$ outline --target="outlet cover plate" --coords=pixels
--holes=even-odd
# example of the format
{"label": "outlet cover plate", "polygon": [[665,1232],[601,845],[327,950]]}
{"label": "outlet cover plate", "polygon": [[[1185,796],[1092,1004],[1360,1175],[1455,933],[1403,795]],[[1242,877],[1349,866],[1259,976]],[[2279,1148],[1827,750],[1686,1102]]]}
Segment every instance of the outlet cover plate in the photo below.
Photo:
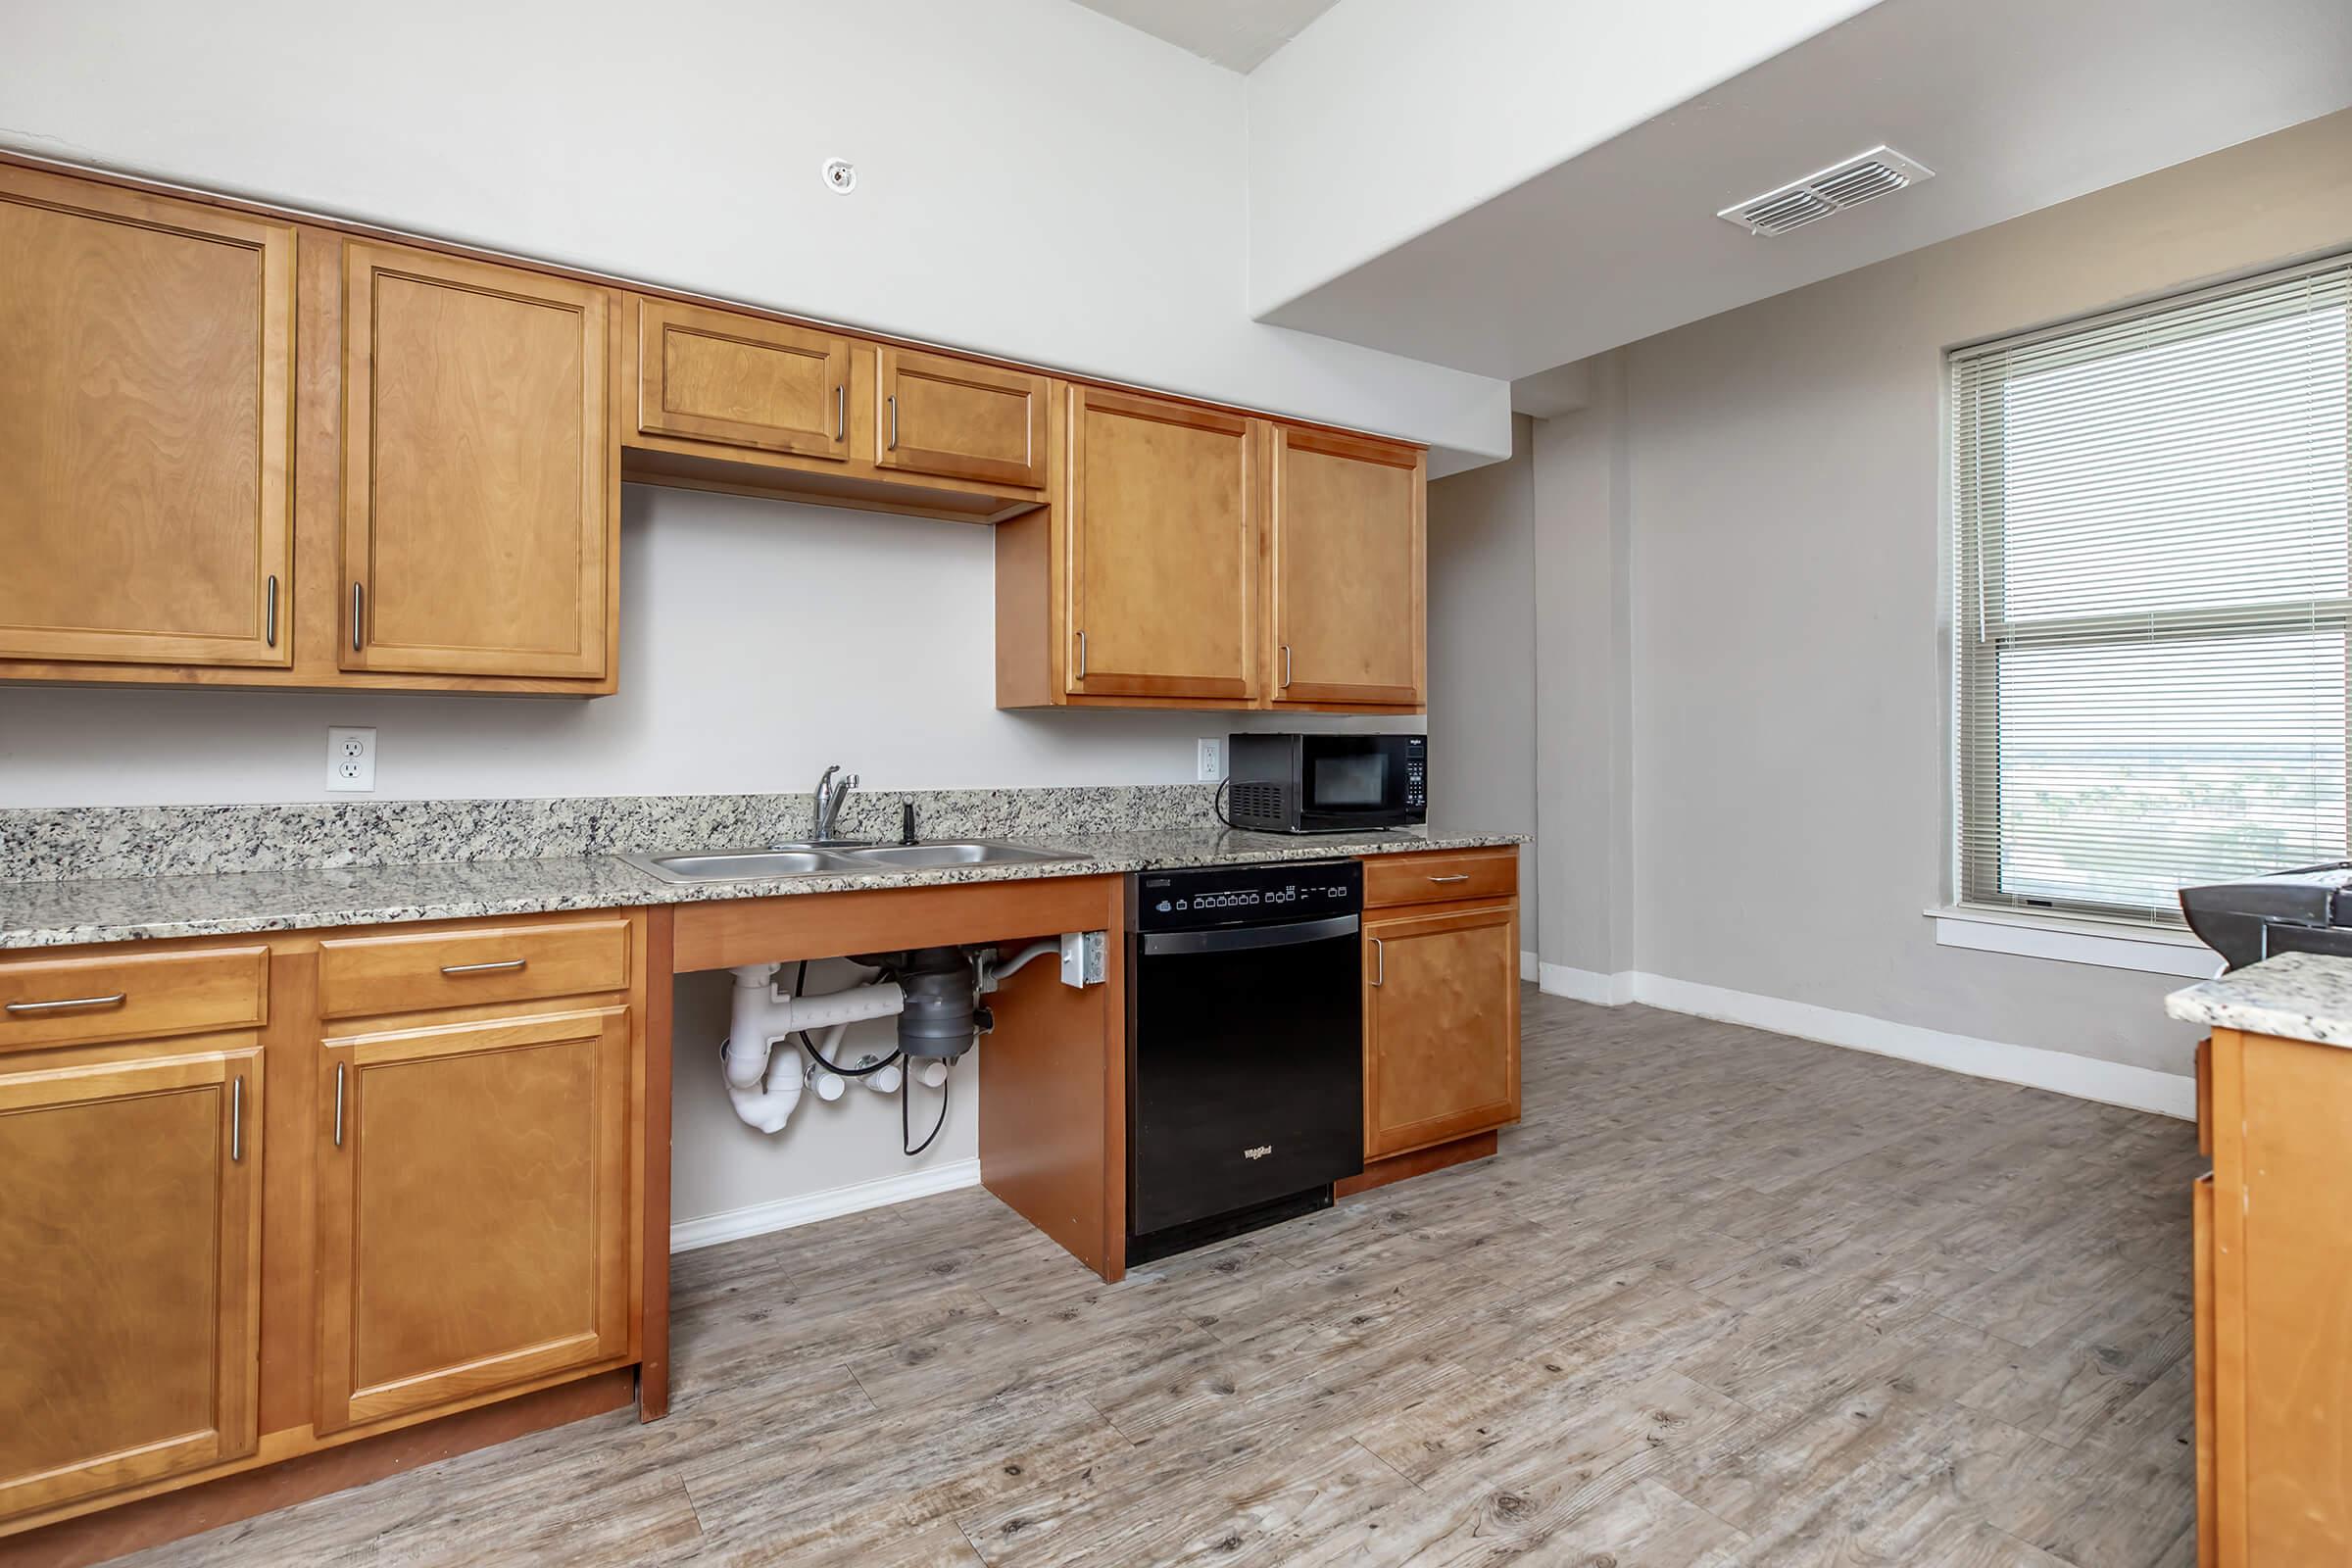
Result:
{"label": "outlet cover plate", "polygon": [[326,789],[339,792],[372,792],[375,787],[376,732],[372,727],[330,727],[328,731]]}
{"label": "outlet cover plate", "polygon": [[1197,781],[1215,782],[1223,777],[1225,743],[1221,738],[1202,737],[1197,740]]}

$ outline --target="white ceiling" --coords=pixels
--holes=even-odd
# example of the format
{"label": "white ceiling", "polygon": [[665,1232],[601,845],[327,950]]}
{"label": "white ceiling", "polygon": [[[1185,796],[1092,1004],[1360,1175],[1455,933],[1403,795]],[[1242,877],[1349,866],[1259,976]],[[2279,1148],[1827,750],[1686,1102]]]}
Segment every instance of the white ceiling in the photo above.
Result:
{"label": "white ceiling", "polygon": [[[1518,379],[1684,323],[2122,181],[2352,105],[2352,5],[2335,0],[1887,0],[1276,307],[1260,319],[1493,376]],[[1776,238],[1757,238],[1713,217],[1718,210],[1884,142],[1933,168],[1933,180]]]}
{"label": "white ceiling", "polygon": [[1076,0],[1081,5],[1203,57],[1236,72],[1248,74],[1335,4],[1339,0]]}

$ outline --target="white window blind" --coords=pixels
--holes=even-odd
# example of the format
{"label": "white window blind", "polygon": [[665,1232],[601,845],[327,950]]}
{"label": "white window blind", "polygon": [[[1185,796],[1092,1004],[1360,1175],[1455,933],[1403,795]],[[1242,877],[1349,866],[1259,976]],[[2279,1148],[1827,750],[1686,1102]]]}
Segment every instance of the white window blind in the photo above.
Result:
{"label": "white window blind", "polygon": [[1956,886],[1961,903],[2179,924],[2178,888],[2346,857],[2352,625],[2352,530],[2348,530],[2347,318],[2352,263],[2344,258],[1950,355],[1954,564]]}

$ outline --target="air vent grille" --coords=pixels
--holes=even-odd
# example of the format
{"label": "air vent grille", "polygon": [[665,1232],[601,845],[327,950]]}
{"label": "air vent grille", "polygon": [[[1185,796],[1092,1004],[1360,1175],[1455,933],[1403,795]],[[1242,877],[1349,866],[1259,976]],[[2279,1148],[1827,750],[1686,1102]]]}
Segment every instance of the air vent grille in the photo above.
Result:
{"label": "air vent grille", "polygon": [[1883,145],[1772,191],[1722,210],[1717,216],[1758,235],[1776,235],[1930,178],[1933,172],[1913,160]]}

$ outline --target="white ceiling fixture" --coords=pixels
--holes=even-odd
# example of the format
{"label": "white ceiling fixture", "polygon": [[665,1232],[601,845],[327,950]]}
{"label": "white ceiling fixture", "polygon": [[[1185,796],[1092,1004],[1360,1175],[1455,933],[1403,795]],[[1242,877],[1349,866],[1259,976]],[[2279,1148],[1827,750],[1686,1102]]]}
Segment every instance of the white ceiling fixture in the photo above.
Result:
{"label": "white ceiling fixture", "polygon": [[1247,74],[1332,7],[1339,0],[1077,0],[1078,4],[1239,73]]}
{"label": "white ceiling fixture", "polygon": [[1884,144],[1759,196],[1723,208],[1716,216],[1760,236],[1780,234],[1933,177],[1933,171]]}

